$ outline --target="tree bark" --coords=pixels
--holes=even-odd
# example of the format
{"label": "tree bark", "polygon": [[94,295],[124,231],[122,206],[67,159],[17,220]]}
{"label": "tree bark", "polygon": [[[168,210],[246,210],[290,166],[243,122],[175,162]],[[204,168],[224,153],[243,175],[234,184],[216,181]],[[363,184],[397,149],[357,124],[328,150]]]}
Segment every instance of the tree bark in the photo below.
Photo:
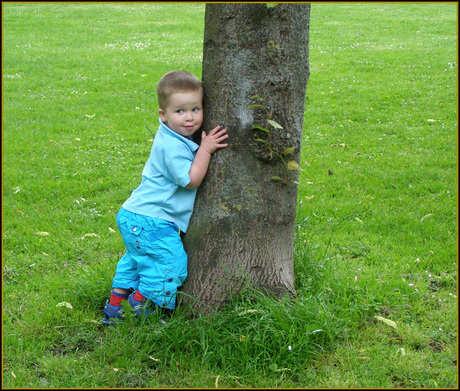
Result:
{"label": "tree bark", "polygon": [[[310,4],[280,4],[270,8],[265,4],[206,4],[202,79],[204,91],[204,117],[203,129],[209,130],[219,124],[227,129],[229,147],[214,153],[206,178],[198,190],[194,211],[184,243],[189,258],[188,277],[183,287],[183,298],[206,313],[222,306],[231,295],[241,290],[246,284],[273,292],[279,295],[289,292],[295,295],[293,263],[298,171],[296,165],[300,159],[306,89],[309,75],[309,61],[308,56]],[[268,119],[280,125],[282,129],[271,126]]]}

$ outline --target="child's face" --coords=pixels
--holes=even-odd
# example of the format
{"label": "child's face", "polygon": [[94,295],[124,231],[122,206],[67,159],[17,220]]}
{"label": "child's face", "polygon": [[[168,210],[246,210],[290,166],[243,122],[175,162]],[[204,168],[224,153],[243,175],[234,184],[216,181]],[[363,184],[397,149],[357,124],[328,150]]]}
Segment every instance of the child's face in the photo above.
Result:
{"label": "child's face", "polygon": [[160,108],[159,113],[161,121],[174,131],[186,137],[193,135],[201,126],[203,121],[202,96],[201,90],[194,92],[180,92],[174,93],[170,96],[168,106],[164,110]]}

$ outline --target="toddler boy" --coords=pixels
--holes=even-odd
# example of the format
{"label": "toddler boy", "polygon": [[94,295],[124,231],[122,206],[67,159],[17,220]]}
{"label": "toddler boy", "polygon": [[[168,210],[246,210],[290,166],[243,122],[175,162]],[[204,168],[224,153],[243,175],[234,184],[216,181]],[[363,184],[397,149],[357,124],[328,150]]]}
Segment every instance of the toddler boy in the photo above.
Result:
{"label": "toddler boy", "polygon": [[212,153],[218,149],[228,147],[222,142],[229,137],[224,130],[217,126],[208,134],[203,130],[200,147],[190,137],[201,127],[203,120],[203,110],[202,105],[203,91],[201,82],[197,77],[186,71],[172,71],[162,77],[157,88],[159,106],[160,126],[155,136],[149,159],[143,168],[141,185],[134,190],[117,215],[117,224],[122,235],[127,251],[118,263],[113,281],[111,297],[105,305],[103,324],[113,326],[115,319],[122,319],[123,312],[121,304],[122,300],[127,300],[137,317],[155,312],[146,306],[147,299],[159,307],[171,310],[175,308],[177,288],[182,285],[187,275],[187,257],[180,236],[180,232],[186,232],[193,209],[197,189],[206,174]]}

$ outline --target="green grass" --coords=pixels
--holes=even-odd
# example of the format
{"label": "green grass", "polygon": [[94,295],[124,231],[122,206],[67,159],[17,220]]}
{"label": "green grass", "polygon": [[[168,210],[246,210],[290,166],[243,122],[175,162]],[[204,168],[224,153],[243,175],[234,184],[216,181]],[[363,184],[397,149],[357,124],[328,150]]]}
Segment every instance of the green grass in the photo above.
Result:
{"label": "green grass", "polygon": [[[311,72],[307,92],[295,245],[296,301],[276,300],[249,288],[238,296],[218,315],[194,318],[181,306],[166,325],[159,325],[157,317],[139,324],[130,319],[120,327],[107,329],[99,324],[116,263],[125,250],[115,222],[115,215],[138,181],[153,139],[145,127],[155,130],[158,119],[155,86],[165,72],[182,67],[200,76],[205,4],[127,3],[100,4],[6,3],[2,5],[3,31],[3,170],[3,387],[12,388],[264,387],[269,388],[457,388],[457,7],[455,3],[312,3],[310,35]],[[375,316],[396,322],[396,329]]]}

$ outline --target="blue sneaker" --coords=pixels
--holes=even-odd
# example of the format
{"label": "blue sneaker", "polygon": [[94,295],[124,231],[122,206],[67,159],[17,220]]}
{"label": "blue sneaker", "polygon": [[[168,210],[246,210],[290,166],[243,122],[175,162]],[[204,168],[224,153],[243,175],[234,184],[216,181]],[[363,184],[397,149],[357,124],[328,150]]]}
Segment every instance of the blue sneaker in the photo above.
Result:
{"label": "blue sneaker", "polygon": [[102,321],[103,326],[104,325],[109,326],[115,325],[122,320],[123,320],[123,316],[124,312],[122,307],[121,305],[117,306],[113,306],[109,304],[109,300],[107,300],[106,304],[104,307],[104,313],[105,317]]}
{"label": "blue sneaker", "polygon": [[137,318],[141,318],[143,316],[147,316],[155,313],[155,309],[150,309],[150,302],[148,301],[138,301],[134,299],[134,295],[135,291],[129,295],[128,300],[129,303],[133,309],[133,311],[135,314]]}

